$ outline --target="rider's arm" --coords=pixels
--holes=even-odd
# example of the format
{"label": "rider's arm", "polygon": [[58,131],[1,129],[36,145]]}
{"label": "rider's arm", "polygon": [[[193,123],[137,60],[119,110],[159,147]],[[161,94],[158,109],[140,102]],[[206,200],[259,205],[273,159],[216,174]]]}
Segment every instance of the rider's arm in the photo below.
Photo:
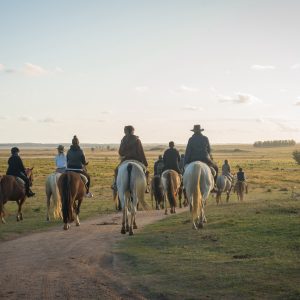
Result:
{"label": "rider's arm", "polygon": [[140,140],[141,139],[137,139],[137,151],[138,155],[141,159],[143,163],[147,168],[148,164],[148,163],[145,156],[142,144]]}

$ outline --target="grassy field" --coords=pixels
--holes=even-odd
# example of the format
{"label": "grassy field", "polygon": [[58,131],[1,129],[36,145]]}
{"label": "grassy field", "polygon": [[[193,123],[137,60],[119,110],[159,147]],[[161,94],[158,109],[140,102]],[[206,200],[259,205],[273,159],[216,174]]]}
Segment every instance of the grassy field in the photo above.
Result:
{"label": "grassy field", "polygon": [[[291,191],[294,186],[296,192],[300,193],[300,166],[294,163],[291,153],[298,147],[260,149],[247,145],[217,145],[213,147],[215,160],[220,168],[224,159],[228,159],[234,173],[240,165],[245,170],[249,185],[249,192],[244,203],[238,203],[234,194],[229,203],[217,206],[213,198],[209,199],[206,214],[208,222],[202,231],[192,231],[189,213],[173,216],[165,220],[149,226],[116,246],[116,253],[125,259],[124,276],[129,276],[134,284],[149,299],[218,299],[222,298],[239,299],[300,299],[299,249],[300,251],[299,226],[300,199],[291,199]],[[55,149],[34,149],[21,151],[21,156],[26,166],[34,166],[34,189],[36,197],[27,199],[23,209],[25,221],[17,222],[15,216],[17,207],[15,203],[10,202],[5,205],[7,225],[0,224],[0,240],[9,239],[39,230],[44,230],[62,223],[62,221],[45,222],[46,209],[45,198],[45,179],[54,169],[54,161]],[[92,190],[95,196],[93,199],[85,199],[82,206],[81,220],[114,211],[110,188],[114,169],[118,162],[117,151],[93,151],[84,149],[89,162],[89,172],[92,177]],[[0,174],[5,174],[10,150],[0,150]],[[154,162],[161,151],[147,151],[146,152],[152,174]],[[150,202],[149,195],[145,198]],[[182,153],[184,148],[179,147]]]}
{"label": "grassy field", "polygon": [[[217,145],[213,147],[214,153],[214,158],[220,167],[224,159],[228,159],[233,171],[236,172],[238,166],[242,166],[245,170],[251,191],[247,201],[270,198],[281,189],[288,189],[285,193],[290,194],[292,186],[300,187],[300,167],[296,165],[292,158],[291,152],[298,147],[261,149],[255,148],[249,145]],[[12,202],[8,202],[5,206],[7,226],[0,225],[0,239],[8,239],[12,237],[38,230],[44,230],[54,225],[61,224],[61,221],[56,221],[46,222],[45,183],[46,178],[54,169],[54,157],[56,153],[56,149],[29,149],[24,150],[20,153],[25,165],[34,167],[34,184],[33,189],[36,193],[36,197],[27,199],[23,207],[24,217],[24,221],[16,223],[15,216],[17,208],[16,203]],[[93,199],[85,199],[82,205],[81,215],[81,219],[83,219],[114,211],[114,205],[112,201],[110,185],[113,177],[113,171],[118,162],[118,156],[116,151],[92,151],[89,149],[85,149],[86,156],[89,161],[89,165],[88,170],[92,178],[92,191],[95,196]],[[5,150],[0,150],[0,174],[5,174],[7,167],[7,160],[9,156],[9,149]],[[163,151],[148,151],[145,152],[149,162],[149,166],[150,173],[153,173],[153,165],[158,156]],[[179,151],[183,154],[184,148],[179,146]],[[146,200],[150,203],[149,195],[146,195]]]}
{"label": "grassy field", "polygon": [[240,166],[244,168],[249,181],[249,192],[244,203],[238,203],[235,195],[231,198],[230,203],[217,206],[214,199],[210,198],[206,211],[208,222],[203,230],[195,231],[191,229],[190,213],[186,213],[175,216],[147,227],[132,239],[126,239],[116,247],[116,251],[123,259],[125,272],[124,276],[130,277],[134,287],[143,292],[148,299],[300,299],[300,197],[296,200],[291,198],[292,186],[299,194],[300,190],[300,168],[292,159],[291,154],[294,148],[280,148],[260,149],[240,145],[228,146],[214,146],[214,157],[220,167],[223,159],[228,158],[234,172]]}

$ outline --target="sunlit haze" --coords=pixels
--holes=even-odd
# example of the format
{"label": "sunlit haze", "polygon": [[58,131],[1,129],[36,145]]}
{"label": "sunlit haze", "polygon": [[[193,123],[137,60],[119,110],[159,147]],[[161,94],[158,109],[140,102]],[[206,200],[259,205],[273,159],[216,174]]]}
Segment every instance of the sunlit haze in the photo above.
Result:
{"label": "sunlit haze", "polygon": [[170,140],[180,143],[187,142],[194,124],[201,124],[211,143],[252,143],[258,140],[293,139],[300,143],[300,1],[238,0],[234,1],[170,0],[134,0],[104,1],[94,0],[18,1],[0,1],[0,143],[29,142],[41,142],[45,143],[70,142],[73,135],[77,134],[81,142],[106,143],[118,143],[123,135],[123,126],[130,124],[134,126],[143,143],[166,143]]}

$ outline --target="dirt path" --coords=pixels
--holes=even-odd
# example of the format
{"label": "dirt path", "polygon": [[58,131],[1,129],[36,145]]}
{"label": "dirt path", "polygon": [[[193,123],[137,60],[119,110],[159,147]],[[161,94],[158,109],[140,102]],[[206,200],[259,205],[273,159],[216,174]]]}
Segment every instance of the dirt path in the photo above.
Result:
{"label": "dirt path", "polygon": [[[80,227],[72,225],[69,231],[63,231],[62,226],[48,231],[34,234],[13,240],[0,243],[0,299],[144,299],[139,291],[128,288],[130,284],[120,280],[118,274],[123,271],[118,267],[117,257],[112,253],[114,244],[124,238],[135,238],[120,234],[121,213],[102,216],[88,221],[82,222]],[[137,223],[139,228],[164,218],[163,211],[139,211],[137,215]]]}

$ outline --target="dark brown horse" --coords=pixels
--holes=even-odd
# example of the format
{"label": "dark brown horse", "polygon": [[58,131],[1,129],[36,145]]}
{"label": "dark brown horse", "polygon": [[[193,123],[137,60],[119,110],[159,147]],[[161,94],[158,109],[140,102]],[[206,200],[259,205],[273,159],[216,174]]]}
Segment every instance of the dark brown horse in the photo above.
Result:
{"label": "dark brown horse", "polygon": [[152,178],[151,183],[151,195],[152,209],[153,207],[153,198],[155,199],[156,209],[157,210],[159,210],[162,206],[163,208],[164,195],[164,191],[161,178],[159,175],[156,175]]}
{"label": "dark brown horse", "polygon": [[[22,206],[26,199],[25,184],[22,180],[10,175],[5,175],[0,177],[0,215],[2,223],[5,223],[4,216],[4,206],[7,201],[16,201],[18,205],[17,221],[23,220],[22,210]],[[28,168],[24,170],[29,180],[29,185],[32,186],[33,178],[33,168]]]}
{"label": "dark brown horse", "polygon": [[[69,172],[64,173],[59,177],[58,182],[58,187],[61,198],[62,204],[62,210],[64,226],[64,230],[68,230],[70,226],[69,223],[73,222],[76,217],[76,227],[80,225],[79,219],[80,207],[84,196],[86,192],[85,186],[80,174],[75,172]],[[77,204],[75,203],[77,199]],[[74,216],[74,211],[76,216]]]}

